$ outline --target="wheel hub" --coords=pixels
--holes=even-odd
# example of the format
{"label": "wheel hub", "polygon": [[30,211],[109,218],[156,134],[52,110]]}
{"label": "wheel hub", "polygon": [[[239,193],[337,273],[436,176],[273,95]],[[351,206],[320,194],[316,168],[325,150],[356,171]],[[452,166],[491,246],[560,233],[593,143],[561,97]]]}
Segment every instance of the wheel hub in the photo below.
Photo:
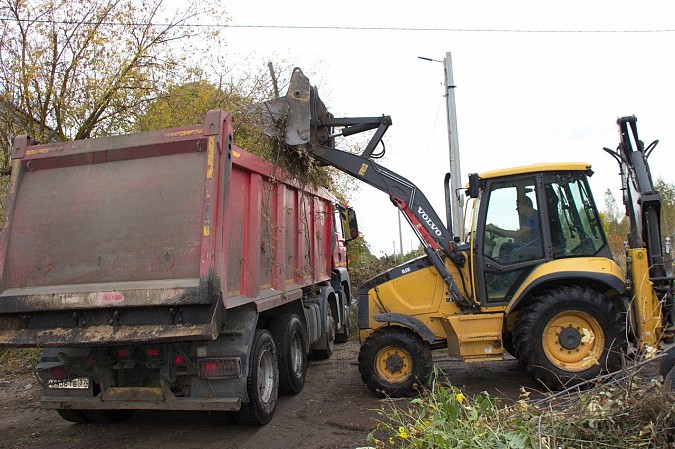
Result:
{"label": "wheel hub", "polygon": [[581,341],[581,333],[575,328],[570,327],[563,329],[560,333],[559,338],[559,342],[562,347],[568,350],[571,350],[576,348],[580,345]]}
{"label": "wheel hub", "polygon": [[375,360],[375,370],[379,378],[388,383],[393,384],[399,384],[408,380],[413,373],[413,367],[412,356],[406,349],[396,346],[388,346],[378,351]]}
{"label": "wheel hub", "polygon": [[542,338],[542,344],[546,357],[556,367],[568,372],[580,372],[586,370],[599,362],[605,346],[605,337],[603,329],[598,320],[591,314],[582,310],[567,310],[556,315],[546,324]]}
{"label": "wheel hub", "polygon": [[385,364],[387,370],[392,373],[396,373],[402,370],[404,365],[404,361],[403,361],[402,357],[397,354],[392,354],[387,357]]}

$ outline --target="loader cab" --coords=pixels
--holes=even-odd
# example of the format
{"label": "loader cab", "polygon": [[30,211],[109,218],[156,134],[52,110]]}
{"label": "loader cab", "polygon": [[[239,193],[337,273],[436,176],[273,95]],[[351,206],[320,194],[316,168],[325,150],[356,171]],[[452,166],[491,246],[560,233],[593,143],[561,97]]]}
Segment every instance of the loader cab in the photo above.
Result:
{"label": "loader cab", "polygon": [[472,242],[475,259],[474,274],[475,292],[482,306],[502,306],[508,304],[524,282],[533,282],[527,278],[537,267],[557,259],[580,257],[611,257],[599,215],[591,194],[587,178],[591,172],[588,164],[539,164],[486,173],[480,176],[480,190],[475,201],[471,236],[475,236]]}

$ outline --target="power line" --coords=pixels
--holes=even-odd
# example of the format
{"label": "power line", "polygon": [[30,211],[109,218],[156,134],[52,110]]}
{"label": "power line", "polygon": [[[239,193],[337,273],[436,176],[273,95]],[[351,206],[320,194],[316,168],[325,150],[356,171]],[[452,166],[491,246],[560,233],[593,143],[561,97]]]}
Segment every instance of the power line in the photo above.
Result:
{"label": "power line", "polygon": [[581,30],[549,29],[512,29],[490,28],[459,28],[437,27],[397,27],[375,26],[341,26],[319,25],[273,25],[251,24],[179,23],[167,23],[135,22],[127,23],[107,21],[102,22],[76,21],[65,21],[45,19],[32,20],[9,17],[0,17],[0,21],[9,21],[27,23],[46,23],[64,25],[96,25],[119,26],[144,26],[184,28],[259,29],[304,30],[366,31],[426,32],[461,32],[484,33],[527,33],[550,34],[611,34],[634,33],[673,33],[675,29],[646,29],[630,30],[626,29],[612,30],[590,29]]}
{"label": "power line", "polygon": [[398,31],[413,32],[417,31],[426,32],[474,32],[497,33],[660,33],[675,32],[675,29],[634,30],[546,30],[522,29],[458,28],[411,27],[379,27],[341,26],[305,26],[283,25],[231,25],[225,24],[216,26],[224,28],[256,28],[279,29],[298,29],[321,30],[339,30],[380,31]]}
{"label": "power line", "polygon": [[675,32],[675,29],[634,30],[546,30],[522,29],[458,28],[411,27],[392,27],[330,26],[306,26],[284,25],[246,25],[225,24],[221,25],[205,25],[208,26],[217,26],[223,28],[254,28],[277,29],[297,29],[320,30],[346,30],[350,31],[354,30],[365,31],[398,31],[413,32],[417,31],[426,32],[474,32],[497,33],[664,33]]}

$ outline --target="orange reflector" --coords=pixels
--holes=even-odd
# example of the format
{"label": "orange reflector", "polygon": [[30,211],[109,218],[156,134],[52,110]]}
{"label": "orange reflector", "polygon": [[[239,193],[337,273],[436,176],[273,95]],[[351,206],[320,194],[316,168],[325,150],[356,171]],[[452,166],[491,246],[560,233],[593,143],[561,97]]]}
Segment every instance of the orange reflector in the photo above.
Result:
{"label": "orange reflector", "polygon": [[199,377],[203,378],[216,379],[232,378],[241,377],[241,362],[240,358],[220,358],[216,359],[205,359],[199,360]]}

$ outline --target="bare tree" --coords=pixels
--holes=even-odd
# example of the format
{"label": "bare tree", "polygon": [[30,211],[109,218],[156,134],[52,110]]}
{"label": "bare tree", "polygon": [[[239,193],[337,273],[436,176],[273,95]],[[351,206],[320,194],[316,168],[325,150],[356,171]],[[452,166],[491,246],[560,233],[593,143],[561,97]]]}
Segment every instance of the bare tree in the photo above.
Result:
{"label": "bare tree", "polygon": [[[155,97],[167,83],[174,82],[192,62],[178,44],[184,44],[203,29],[193,26],[200,12],[217,10],[217,3],[207,4],[210,0],[195,0],[180,10],[167,14],[163,9],[163,0],[136,1],[130,0],[61,0],[51,1],[1,0],[0,5],[0,83],[3,89],[2,106],[2,123],[11,125],[7,133],[26,133],[39,140],[58,140],[79,139],[122,132],[127,129],[141,105]],[[10,136],[4,135],[6,145]],[[224,17],[217,14],[211,18]]]}

